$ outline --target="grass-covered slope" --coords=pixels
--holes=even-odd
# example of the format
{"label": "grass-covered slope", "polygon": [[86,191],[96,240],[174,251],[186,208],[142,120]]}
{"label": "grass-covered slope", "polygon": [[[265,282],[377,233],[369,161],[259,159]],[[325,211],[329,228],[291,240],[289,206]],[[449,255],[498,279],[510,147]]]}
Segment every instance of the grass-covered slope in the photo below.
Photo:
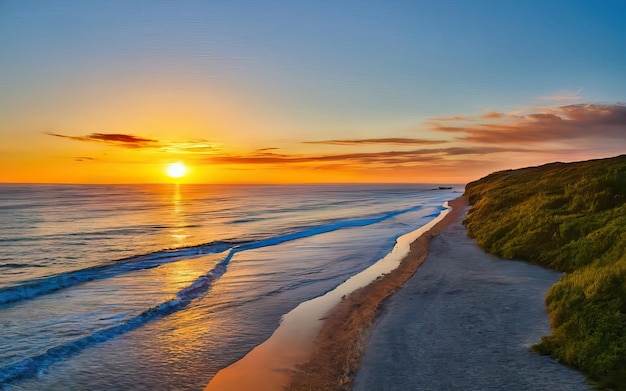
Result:
{"label": "grass-covered slope", "polygon": [[551,321],[552,335],[544,337],[534,348],[540,353],[549,354],[562,362],[582,370],[602,386],[626,391],[626,154],[613,158],[566,164],[555,163],[537,167],[497,172],[467,185],[466,193],[472,206],[465,221],[469,235],[477,240],[478,244],[489,252],[505,258],[525,260],[565,272],[564,277],[548,291],[546,302]]}

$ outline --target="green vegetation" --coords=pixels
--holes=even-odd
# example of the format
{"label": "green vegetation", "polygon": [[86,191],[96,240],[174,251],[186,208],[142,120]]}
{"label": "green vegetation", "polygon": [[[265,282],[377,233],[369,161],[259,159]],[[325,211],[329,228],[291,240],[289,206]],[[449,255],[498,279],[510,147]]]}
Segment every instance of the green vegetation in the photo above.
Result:
{"label": "green vegetation", "polygon": [[546,297],[553,335],[544,337],[534,348],[538,353],[551,355],[561,362],[582,370],[601,387],[607,387],[617,390],[626,390],[626,154],[613,158],[566,164],[554,163],[543,166],[497,172],[467,185],[466,193],[472,206],[465,221],[469,235],[477,240],[478,244],[489,252],[504,258],[524,260],[565,272],[561,280],[551,287]]}

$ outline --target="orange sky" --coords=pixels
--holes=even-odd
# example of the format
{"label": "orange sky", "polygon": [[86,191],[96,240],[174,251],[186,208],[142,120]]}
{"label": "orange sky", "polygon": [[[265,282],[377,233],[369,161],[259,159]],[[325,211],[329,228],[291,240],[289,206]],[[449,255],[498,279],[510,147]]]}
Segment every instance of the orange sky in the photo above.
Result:
{"label": "orange sky", "polygon": [[[299,139],[295,136],[272,139],[256,126],[226,119],[213,127],[200,119],[193,122],[188,118],[139,121],[140,125],[124,128],[118,133],[100,131],[115,126],[106,124],[125,121],[110,117],[92,133],[79,132],[83,125],[62,132],[42,131],[36,126],[28,133],[15,134],[3,144],[0,161],[4,169],[0,174],[2,182],[91,183],[156,183],[173,181],[164,173],[168,163],[183,161],[189,169],[188,174],[177,181],[185,183],[300,183],[323,182],[388,182],[465,183],[499,169],[513,168],[553,161],[572,161],[620,154],[621,144],[613,142],[622,135],[626,107],[618,104],[610,105],[573,104],[513,113],[487,112],[477,116],[463,115],[432,119],[381,137],[361,138],[343,138],[339,130],[334,136],[323,132],[317,137]],[[86,117],[83,121],[104,122]],[[184,132],[169,131],[184,127]]]}
{"label": "orange sky", "polygon": [[300,2],[268,8],[252,2],[234,2],[221,6],[216,2],[179,5],[175,2],[158,2],[152,8],[136,3],[69,2],[63,6],[43,2],[34,8],[17,1],[2,3],[0,25],[0,182],[61,183],[156,183],[173,181],[165,173],[166,165],[181,160],[190,170],[179,182],[212,183],[416,182],[425,183],[465,183],[495,171],[557,161],[575,161],[623,154],[626,137],[625,79],[626,52],[622,50],[626,32],[618,3],[599,12],[552,3],[539,15],[533,5],[494,1],[482,9],[466,2],[439,3],[347,2],[333,8],[318,2]]}

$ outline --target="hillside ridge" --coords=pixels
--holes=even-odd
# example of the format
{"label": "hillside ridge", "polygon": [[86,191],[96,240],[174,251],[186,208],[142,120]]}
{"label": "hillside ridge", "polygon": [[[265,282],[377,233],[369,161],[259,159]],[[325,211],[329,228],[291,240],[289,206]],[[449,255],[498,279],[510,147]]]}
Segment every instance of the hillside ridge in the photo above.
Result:
{"label": "hillside ridge", "polygon": [[546,301],[553,334],[544,337],[533,348],[541,354],[549,354],[561,362],[581,370],[600,386],[618,390],[626,390],[626,154],[615,157],[571,163],[558,162],[514,170],[499,171],[467,185],[466,191],[471,207],[464,222],[469,235],[486,251],[504,258],[523,260],[564,272],[563,277],[547,292]]}

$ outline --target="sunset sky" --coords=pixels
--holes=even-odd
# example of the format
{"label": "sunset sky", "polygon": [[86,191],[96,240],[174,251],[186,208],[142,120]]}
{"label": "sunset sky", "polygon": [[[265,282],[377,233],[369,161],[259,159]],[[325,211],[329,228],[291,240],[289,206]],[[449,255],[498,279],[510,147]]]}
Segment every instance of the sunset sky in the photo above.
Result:
{"label": "sunset sky", "polygon": [[620,1],[247,1],[112,1],[0,0],[0,182],[75,183],[147,183],[172,181],[164,174],[168,163],[184,162],[190,171],[180,181],[199,183],[387,182],[465,183],[497,170],[560,161],[573,161],[626,154],[626,2]]}

